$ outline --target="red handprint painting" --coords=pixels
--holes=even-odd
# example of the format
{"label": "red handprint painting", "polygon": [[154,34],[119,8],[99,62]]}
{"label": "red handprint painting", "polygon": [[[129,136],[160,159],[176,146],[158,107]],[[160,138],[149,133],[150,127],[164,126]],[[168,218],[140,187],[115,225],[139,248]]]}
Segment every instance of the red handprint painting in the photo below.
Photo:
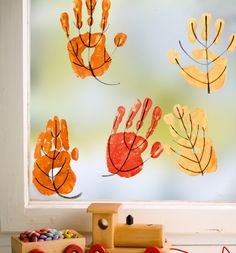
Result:
{"label": "red handprint painting", "polygon": [[41,194],[49,196],[55,194],[63,198],[70,199],[74,199],[80,197],[81,193],[71,196],[65,195],[72,192],[76,182],[76,176],[72,169],[70,165],[71,159],[78,160],[79,154],[77,148],[72,149],[71,153],[69,153],[69,146],[68,133],[67,122],[63,119],[59,120],[59,119],[56,115],[53,119],[48,120],[46,127],[46,131],[40,133],[35,149],[34,156],[35,160],[33,172],[33,183],[37,189]]}
{"label": "red handprint painting", "polygon": [[[139,99],[131,108],[127,120],[125,124],[125,129],[123,132],[119,132],[118,129],[122,121],[125,114],[125,106],[119,106],[117,110],[117,114],[114,121],[111,135],[109,137],[107,145],[107,165],[108,169],[111,174],[103,176],[108,176],[117,175],[121,177],[129,178],[134,176],[140,172],[143,168],[144,163],[151,158],[156,158],[160,156],[163,150],[162,146],[158,141],[153,144],[150,151],[150,156],[145,160],[143,160],[142,156],[144,152],[147,148],[149,143],[148,142],[149,137],[153,134],[161,117],[162,111],[159,106],[155,106],[152,112],[152,116],[150,125],[144,137],[139,134],[144,125],[147,116],[151,109],[152,105],[152,101],[150,98],[146,98],[143,103]],[[139,118],[136,123],[135,127],[133,127],[136,131],[129,131],[133,124],[135,118],[140,111]]]}
{"label": "red handprint painting", "polygon": [[81,34],[81,29],[83,25],[82,16],[82,0],[74,0],[74,13],[76,22],[75,24],[80,36],[75,37],[72,39],[70,38],[69,17],[68,13],[65,12],[61,14],[61,19],[60,19],[63,30],[64,30],[69,41],[67,47],[72,68],[75,73],[77,77],[79,77],[83,79],[90,76],[94,77],[98,81],[104,84],[112,85],[118,83],[106,83],[97,78],[101,76],[108,70],[112,61],[112,56],[116,48],[123,46],[127,39],[127,35],[123,33],[117,33],[114,39],[115,48],[111,54],[109,54],[106,48],[106,38],[105,33],[108,28],[107,27],[109,12],[111,5],[110,0],[102,0],[102,15],[100,23],[101,32],[92,33],[92,28],[94,21],[93,15],[97,4],[97,0],[86,0],[85,4],[87,9],[88,17],[87,21],[88,29],[86,33]]}

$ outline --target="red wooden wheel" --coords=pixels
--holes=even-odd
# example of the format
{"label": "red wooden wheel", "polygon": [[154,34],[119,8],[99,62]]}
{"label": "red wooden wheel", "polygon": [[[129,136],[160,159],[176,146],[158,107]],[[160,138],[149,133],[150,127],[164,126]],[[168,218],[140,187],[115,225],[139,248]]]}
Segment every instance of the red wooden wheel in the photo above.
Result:
{"label": "red wooden wheel", "polygon": [[67,246],[63,252],[64,253],[83,253],[82,248],[77,245],[72,244],[68,246]]}
{"label": "red wooden wheel", "polygon": [[157,247],[153,246],[151,246],[147,248],[144,253],[160,253],[160,251]]}
{"label": "red wooden wheel", "polygon": [[30,253],[45,253],[45,252],[38,249],[34,249],[29,252]]}
{"label": "red wooden wheel", "polygon": [[89,249],[89,253],[106,253],[106,251],[104,247],[102,247],[104,246],[100,244],[96,244],[90,247],[92,248]]}

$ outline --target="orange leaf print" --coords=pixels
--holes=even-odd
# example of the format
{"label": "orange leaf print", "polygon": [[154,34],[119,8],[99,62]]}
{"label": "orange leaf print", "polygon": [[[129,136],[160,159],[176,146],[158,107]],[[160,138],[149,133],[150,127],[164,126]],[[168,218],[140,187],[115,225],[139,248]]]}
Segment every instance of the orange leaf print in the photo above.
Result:
{"label": "orange leaf print", "polygon": [[119,33],[115,36],[114,41],[116,47],[110,55],[106,48],[106,38],[105,33],[107,29],[108,20],[111,4],[110,0],[102,0],[102,15],[100,23],[101,32],[97,32],[93,33],[92,28],[94,21],[94,12],[97,4],[97,0],[86,0],[85,3],[87,9],[88,19],[87,18],[88,31],[82,34],[80,31],[83,25],[82,16],[82,0],[74,0],[74,14],[76,22],[76,26],[79,32],[79,36],[75,37],[71,39],[69,35],[69,16],[65,12],[61,14],[61,22],[62,28],[66,33],[66,35],[69,40],[67,46],[69,57],[71,64],[73,70],[76,76],[83,79],[87,77],[93,77],[101,83],[108,85],[114,85],[119,83],[108,83],[101,81],[98,77],[102,76],[109,68],[111,64],[112,60],[111,56],[112,56],[116,48],[121,47],[126,43],[127,35],[123,33]]}
{"label": "orange leaf print", "polygon": [[70,154],[68,151],[69,147],[68,138],[68,133],[67,124],[65,120],[60,120],[56,115],[53,120],[48,120],[46,127],[46,132],[41,132],[38,139],[37,143],[35,147],[35,151],[34,155],[35,161],[33,171],[33,183],[39,192],[44,195],[51,195],[56,194],[63,198],[72,199],[80,197],[81,193],[77,194],[73,196],[65,196],[73,191],[76,181],[76,176],[72,169],[70,165],[71,159],[78,160],[79,155],[78,153],[78,149],[74,148]]}

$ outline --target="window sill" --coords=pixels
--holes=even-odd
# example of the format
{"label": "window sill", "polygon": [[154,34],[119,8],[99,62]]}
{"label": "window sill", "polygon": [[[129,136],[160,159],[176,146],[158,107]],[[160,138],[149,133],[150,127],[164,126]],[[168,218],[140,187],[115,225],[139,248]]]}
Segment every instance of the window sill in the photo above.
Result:
{"label": "window sill", "polygon": [[[210,238],[206,235],[204,236],[205,238],[205,245],[188,245],[192,242],[189,241],[190,238],[186,235],[182,235],[180,239],[186,244],[182,245],[174,244],[173,243],[172,248],[180,249],[184,251],[186,251],[186,253],[222,253],[222,249],[225,245],[227,248],[231,253],[236,252],[236,245],[231,245],[227,244],[227,237],[223,238],[221,238],[221,241],[225,241],[225,243],[220,244],[216,241],[214,237]],[[11,247],[10,240],[11,236],[15,234],[9,233],[0,233],[0,252],[3,253],[11,253]],[[175,250],[171,250],[171,253],[179,253],[179,251]],[[212,243],[212,240],[216,242],[214,245],[209,245],[207,244]],[[90,237],[88,234],[87,234],[86,238],[88,238],[88,242]],[[199,236],[195,235],[195,240],[197,240]],[[175,240],[173,236],[169,236],[174,240]],[[229,253],[226,251],[224,251],[224,253]]]}

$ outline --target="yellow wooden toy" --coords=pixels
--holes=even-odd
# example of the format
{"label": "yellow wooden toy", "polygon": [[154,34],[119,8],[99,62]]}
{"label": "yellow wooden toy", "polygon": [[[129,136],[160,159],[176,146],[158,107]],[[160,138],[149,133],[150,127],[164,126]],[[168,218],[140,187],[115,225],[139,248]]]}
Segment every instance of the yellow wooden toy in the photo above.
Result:
{"label": "yellow wooden toy", "polygon": [[87,248],[87,253],[165,253],[169,252],[169,245],[165,242],[165,238],[163,225],[157,224],[133,224],[133,217],[130,215],[127,217],[126,224],[118,224],[118,211],[121,205],[122,204],[112,204],[98,203],[94,203],[89,206],[87,211],[92,214],[92,242],[91,246]]}

